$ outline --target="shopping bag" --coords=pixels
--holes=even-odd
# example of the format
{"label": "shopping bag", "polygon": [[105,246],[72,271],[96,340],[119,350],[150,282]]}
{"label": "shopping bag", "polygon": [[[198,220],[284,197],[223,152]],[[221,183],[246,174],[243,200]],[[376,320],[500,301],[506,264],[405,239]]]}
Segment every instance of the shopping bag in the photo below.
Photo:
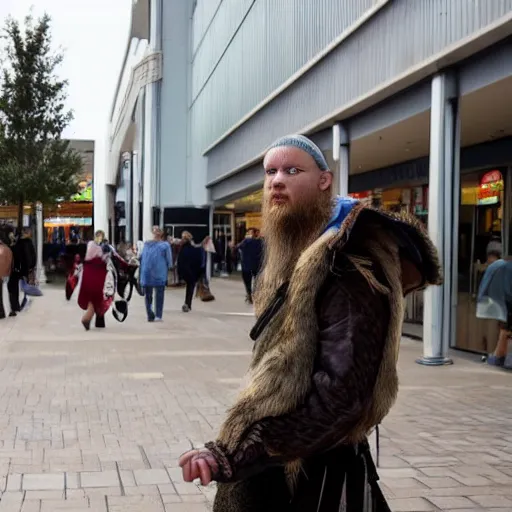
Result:
{"label": "shopping bag", "polygon": [[37,285],[32,285],[28,283],[25,279],[22,279],[21,284],[21,289],[27,296],[38,297],[42,296],[43,294],[42,292]]}
{"label": "shopping bag", "polygon": [[12,269],[12,265],[13,255],[11,249],[6,245],[0,242],[0,279],[4,278],[9,277]]}
{"label": "shopping bag", "polygon": [[70,300],[76,287],[78,284],[79,279],[78,275],[74,273],[74,274],[69,275],[66,280],[65,291],[66,296],[66,300]]}

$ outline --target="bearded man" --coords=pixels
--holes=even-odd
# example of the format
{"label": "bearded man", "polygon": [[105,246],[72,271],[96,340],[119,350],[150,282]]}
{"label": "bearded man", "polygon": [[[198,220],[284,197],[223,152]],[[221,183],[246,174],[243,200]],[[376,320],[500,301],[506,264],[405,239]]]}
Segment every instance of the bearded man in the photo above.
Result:
{"label": "bearded man", "polygon": [[219,482],[214,507],[215,512],[367,512],[382,512],[390,510],[377,484],[377,475],[369,451],[367,435],[387,414],[396,398],[398,386],[396,365],[403,317],[404,296],[410,292],[441,281],[436,251],[419,223],[368,208],[349,198],[331,199],[332,175],[319,148],[306,137],[294,135],[277,140],[266,153],[263,216],[265,259],[255,298],[257,321],[250,335],[255,342],[247,385],[228,414],[217,440],[183,455],[180,460],[185,481],[200,479],[204,486],[212,480]]}

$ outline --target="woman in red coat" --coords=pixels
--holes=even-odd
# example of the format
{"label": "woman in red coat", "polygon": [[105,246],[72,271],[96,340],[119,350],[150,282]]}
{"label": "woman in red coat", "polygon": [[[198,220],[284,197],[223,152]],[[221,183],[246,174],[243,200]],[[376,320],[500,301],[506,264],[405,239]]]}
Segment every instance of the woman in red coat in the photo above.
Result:
{"label": "woman in red coat", "polygon": [[94,315],[96,315],[96,320],[95,324],[97,328],[105,328],[105,320],[104,316],[111,304],[111,299],[105,297],[104,288],[107,275],[107,266],[112,253],[112,249],[108,243],[105,243],[105,235],[103,231],[97,231],[95,234],[95,240],[88,243],[83,267],[82,280],[78,299],[78,303],[81,309],[85,310],[82,320],[82,324],[86,330],[90,330],[90,324]]}

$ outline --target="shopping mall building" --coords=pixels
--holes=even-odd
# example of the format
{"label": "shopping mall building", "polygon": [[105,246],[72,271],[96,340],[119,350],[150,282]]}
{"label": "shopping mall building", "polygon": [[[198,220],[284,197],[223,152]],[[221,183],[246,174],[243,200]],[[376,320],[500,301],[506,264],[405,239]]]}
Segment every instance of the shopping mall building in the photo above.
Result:
{"label": "shopping mall building", "polygon": [[107,172],[95,180],[96,198],[106,198],[95,203],[95,227],[109,224],[117,239],[135,240],[149,237],[152,224],[163,224],[177,237],[185,227],[199,237],[222,230],[237,242],[247,227],[259,226],[263,175],[261,163],[265,149],[275,138],[290,133],[306,133],[324,150],[335,174],[336,192],[351,195],[386,209],[411,212],[426,223],[441,255],[445,271],[445,285],[408,299],[407,321],[422,323],[426,357],[445,356],[448,346],[484,353],[495,343],[496,325],[475,319],[475,293],[486,259],[486,247],[492,235],[500,237],[505,253],[510,254],[512,201],[512,0],[135,0],[127,49],[111,114]]}

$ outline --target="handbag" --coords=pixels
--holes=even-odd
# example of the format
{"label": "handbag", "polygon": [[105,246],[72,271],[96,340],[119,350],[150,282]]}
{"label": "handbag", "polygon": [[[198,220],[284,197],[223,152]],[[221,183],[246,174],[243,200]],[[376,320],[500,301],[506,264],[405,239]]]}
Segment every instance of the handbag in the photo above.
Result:
{"label": "handbag", "polygon": [[0,279],[8,277],[11,273],[12,266],[13,256],[11,249],[6,245],[0,242]]}
{"label": "handbag", "polygon": [[44,294],[43,293],[37,285],[35,285],[29,284],[25,278],[24,277],[21,281],[21,289],[27,296],[38,297],[42,296]]}
{"label": "handbag", "polygon": [[83,269],[83,265],[78,263],[79,258],[75,258],[73,265],[72,270],[68,275],[66,281],[65,288],[66,300],[70,300],[79,282],[79,278],[81,273]]}
{"label": "handbag", "polygon": [[[128,315],[128,302],[132,295],[134,283],[131,279],[125,284],[124,289],[127,283],[130,288],[128,293],[129,297],[126,299],[119,294],[119,274],[115,263],[110,259],[107,264],[107,274],[104,287],[105,305],[105,312],[112,306],[112,313],[114,318],[121,323],[125,321]],[[129,268],[130,272],[127,275],[133,276],[133,272]]]}
{"label": "handbag", "polygon": [[210,239],[206,242],[205,247],[205,251],[213,254],[216,253],[215,247],[213,241]]}
{"label": "handbag", "polygon": [[79,278],[77,274],[72,274],[67,277],[66,282],[65,288],[66,300],[68,301],[70,300],[77,285],[79,280]]}
{"label": "handbag", "polygon": [[214,296],[211,292],[206,278],[202,277],[198,282],[196,292],[196,297],[200,298],[201,302],[208,302],[216,300]]}

